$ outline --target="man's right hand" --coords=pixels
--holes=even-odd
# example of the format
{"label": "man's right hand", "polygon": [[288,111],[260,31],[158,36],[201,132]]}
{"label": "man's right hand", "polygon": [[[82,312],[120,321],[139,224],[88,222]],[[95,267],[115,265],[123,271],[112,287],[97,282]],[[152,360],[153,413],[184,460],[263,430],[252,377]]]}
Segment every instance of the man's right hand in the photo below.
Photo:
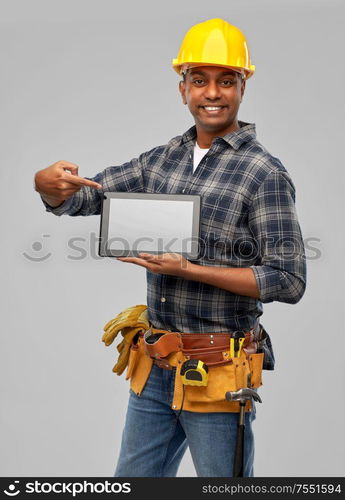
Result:
{"label": "man's right hand", "polygon": [[88,186],[97,189],[102,189],[101,185],[90,180],[78,176],[78,166],[72,163],[65,161],[59,161],[44,169],[37,172],[35,176],[35,190],[39,192],[44,200],[52,207],[56,207],[62,204],[65,200],[69,198],[83,186]]}

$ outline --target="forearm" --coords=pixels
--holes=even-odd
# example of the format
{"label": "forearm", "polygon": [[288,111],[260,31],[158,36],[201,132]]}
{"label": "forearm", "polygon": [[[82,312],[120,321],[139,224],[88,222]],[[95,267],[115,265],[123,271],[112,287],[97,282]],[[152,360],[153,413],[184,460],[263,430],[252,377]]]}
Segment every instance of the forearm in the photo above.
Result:
{"label": "forearm", "polygon": [[260,298],[260,295],[255,276],[251,268],[229,268],[225,267],[203,266],[189,262],[186,268],[183,272],[183,277],[190,280],[202,282],[231,292],[240,295],[256,298]]}

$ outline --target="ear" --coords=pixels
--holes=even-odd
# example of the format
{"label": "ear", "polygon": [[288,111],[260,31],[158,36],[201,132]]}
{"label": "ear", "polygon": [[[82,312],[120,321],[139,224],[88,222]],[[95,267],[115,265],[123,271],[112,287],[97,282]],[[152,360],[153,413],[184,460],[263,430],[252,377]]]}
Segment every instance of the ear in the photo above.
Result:
{"label": "ear", "polygon": [[242,101],[242,100],[244,93],[246,85],[246,80],[242,80],[241,85],[241,103]]}
{"label": "ear", "polygon": [[185,92],[186,88],[185,87],[185,83],[184,81],[180,81],[179,84],[179,91],[181,95],[183,104],[187,104],[186,95],[185,97]]}

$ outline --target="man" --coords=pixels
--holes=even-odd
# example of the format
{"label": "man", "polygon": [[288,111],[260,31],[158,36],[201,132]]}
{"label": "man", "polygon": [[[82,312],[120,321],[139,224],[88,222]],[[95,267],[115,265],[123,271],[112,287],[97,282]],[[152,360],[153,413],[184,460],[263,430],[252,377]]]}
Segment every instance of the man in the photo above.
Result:
{"label": "man", "polygon": [[[91,179],[79,178],[77,165],[61,161],[37,173],[35,178],[36,186],[48,210],[57,215],[88,215],[100,213],[102,191],[196,194],[201,195],[201,257],[193,263],[176,254],[154,255],[143,253],[136,258],[118,259],[147,268],[148,296],[148,316],[152,326],[165,332],[180,332],[186,338],[193,333],[210,338],[223,331],[230,339],[235,331],[258,332],[263,302],[277,301],[296,304],[305,291],[305,260],[303,242],[294,207],[294,186],[284,166],[256,140],[255,125],[238,121],[238,112],[247,80],[254,72],[245,38],[242,32],[222,19],[212,19],[191,28],[184,39],[177,59],[173,60],[173,67],[182,77],[179,87],[183,103],[187,105],[196,124],[185,133],[123,165],[106,169]],[[146,382],[138,393],[131,391],[120,455],[115,475],[120,477],[139,476],[175,476],[185,450],[189,446],[198,476],[232,477],[239,410],[224,402],[204,399],[196,411],[186,411],[182,402],[179,408],[175,405],[177,368],[166,369],[153,362]],[[254,444],[252,423],[255,418],[255,404],[245,415],[244,476],[253,476]],[[268,336],[264,368],[273,369],[274,359]],[[221,381],[220,393],[224,395],[228,385]],[[209,368],[212,373],[223,368]]]}

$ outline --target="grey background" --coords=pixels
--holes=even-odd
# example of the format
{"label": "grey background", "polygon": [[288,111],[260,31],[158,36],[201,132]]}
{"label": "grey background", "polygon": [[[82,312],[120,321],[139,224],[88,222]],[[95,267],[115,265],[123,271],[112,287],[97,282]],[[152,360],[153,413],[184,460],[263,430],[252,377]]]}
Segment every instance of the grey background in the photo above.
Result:
{"label": "grey background", "polygon": [[[344,330],[343,220],[341,210],[343,194],[344,71],[344,1],[323,0],[250,0],[146,2],[86,1],[1,1],[1,174],[1,211],[3,234],[1,249],[1,348],[0,371],[1,411],[1,476],[102,476],[113,475],[128,398],[128,383],[111,372],[116,356],[115,346],[105,348],[101,340],[103,325],[125,307],[146,302],[145,271],[133,265],[95,257],[99,218],[59,218],[45,212],[37,193],[33,191],[33,173],[63,158],[80,166],[80,176],[92,176],[107,166],[119,164],[185,131],[193,123],[186,107],[182,105],[177,91],[178,77],[169,66],[188,28],[196,23],[214,17],[223,17],[246,33],[257,72],[248,84],[239,119],[256,123],[259,140],[286,165],[297,187],[297,209],[304,237],[318,240],[308,244],[308,288],[302,301],[294,306],[276,303],[265,306],[263,322],[273,339],[277,362],[276,371],[264,373],[263,399],[254,426],[256,438],[255,476],[344,476]],[[187,454],[178,473],[182,476],[194,476],[192,461]],[[84,259],[67,245],[73,236],[85,239],[77,244],[84,249]]]}

